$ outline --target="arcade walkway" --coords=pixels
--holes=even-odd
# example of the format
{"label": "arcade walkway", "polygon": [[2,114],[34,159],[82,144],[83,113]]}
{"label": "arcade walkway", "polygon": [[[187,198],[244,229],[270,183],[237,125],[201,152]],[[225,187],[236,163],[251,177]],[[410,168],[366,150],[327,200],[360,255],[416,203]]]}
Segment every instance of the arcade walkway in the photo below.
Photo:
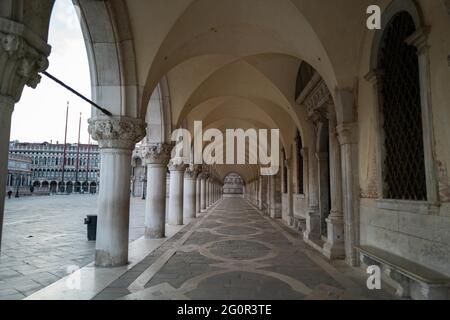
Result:
{"label": "arcade walkway", "polygon": [[224,198],[207,212],[194,221],[95,296],[95,299],[325,299],[370,299],[393,298],[383,291],[371,292],[365,288],[363,275],[341,262],[328,263],[317,253],[306,246],[299,236],[284,228],[281,224],[261,215],[243,198]]}

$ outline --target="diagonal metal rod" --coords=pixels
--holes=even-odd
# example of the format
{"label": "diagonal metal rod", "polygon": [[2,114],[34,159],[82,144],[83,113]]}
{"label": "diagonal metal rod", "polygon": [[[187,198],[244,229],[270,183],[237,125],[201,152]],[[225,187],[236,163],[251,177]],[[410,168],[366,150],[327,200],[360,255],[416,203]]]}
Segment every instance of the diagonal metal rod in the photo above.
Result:
{"label": "diagonal metal rod", "polygon": [[41,72],[43,74],[68,90],[90,104],[94,107],[98,109],[103,113],[108,116],[112,116],[111,112],[101,107],[97,104],[83,95],[66,84],[52,75],[45,71]]}

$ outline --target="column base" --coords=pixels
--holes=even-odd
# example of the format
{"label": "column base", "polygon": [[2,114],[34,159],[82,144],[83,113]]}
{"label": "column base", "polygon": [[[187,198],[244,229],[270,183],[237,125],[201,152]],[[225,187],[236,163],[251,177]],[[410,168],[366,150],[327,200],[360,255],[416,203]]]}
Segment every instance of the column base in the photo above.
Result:
{"label": "column base", "polygon": [[124,266],[128,264],[128,259],[127,255],[121,256],[112,256],[109,252],[102,250],[96,250],[95,253],[95,266],[100,267],[119,267]]}
{"label": "column base", "polygon": [[326,257],[330,259],[345,259],[345,249],[343,229],[344,229],[343,222],[343,215],[336,215],[333,211],[326,220],[327,224],[327,242],[325,243],[323,252]]}
{"label": "column base", "polygon": [[160,239],[165,238],[165,230],[157,230],[145,227],[145,238],[150,239]]}
{"label": "column base", "polygon": [[329,259],[332,260],[340,260],[345,259],[345,248],[343,243],[334,243],[334,244],[327,241],[324,246],[323,251],[324,256]]}
{"label": "column base", "polygon": [[306,220],[306,229],[304,232],[304,237],[305,241],[308,240],[312,240],[310,241],[322,239],[321,238],[320,227],[320,212],[314,209],[308,212]]}

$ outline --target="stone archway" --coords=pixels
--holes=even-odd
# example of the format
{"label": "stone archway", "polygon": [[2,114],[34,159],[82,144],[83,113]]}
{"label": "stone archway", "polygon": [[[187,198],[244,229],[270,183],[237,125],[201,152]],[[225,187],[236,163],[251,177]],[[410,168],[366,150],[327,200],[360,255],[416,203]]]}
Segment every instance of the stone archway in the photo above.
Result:
{"label": "stone archway", "polygon": [[223,183],[224,184],[223,189],[224,198],[225,197],[241,197],[243,196],[244,182],[243,178],[237,173],[232,172],[225,176]]}
{"label": "stone archway", "polygon": [[52,193],[53,194],[57,192],[57,182],[55,181],[51,181],[50,184],[50,193]]}

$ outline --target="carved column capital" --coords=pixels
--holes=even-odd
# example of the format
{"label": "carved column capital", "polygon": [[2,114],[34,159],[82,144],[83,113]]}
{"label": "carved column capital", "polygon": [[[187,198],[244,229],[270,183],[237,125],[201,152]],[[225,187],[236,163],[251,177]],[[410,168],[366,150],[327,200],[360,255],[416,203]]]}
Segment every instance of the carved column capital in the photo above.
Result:
{"label": "carved column capital", "polygon": [[35,88],[39,84],[41,77],[38,73],[47,69],[49,64],[47,57],[49,52],[44,53],[36,49],[25,40],[20,33],[6,30],[0,31],[0,70],[2,86],[0,88],[0,94],[12,97],[15,101],[19,100],[25,85]]}
{"label": "carved column capital", "polygon": [[351,144],[355,144],[358,143],[358,127],[357,123],[342,123],[344,124],[339,124],[336,129],[338,134],[338,138],[341,145]]}
{"label": "carved column capital", "polygon": [[190,178],[196,180],[201,173],[201,165],[190,165],[186,170],[185,174]]}
{"label": "carved column capital", "polygon": [[198,174],[198,171],[192,166],[190,166],[186,168],[185,173],[185,178],[188,179],[195,180]]}
{"label": "carved column capital", "polygon": [[88,119],[89,124],[89,128],[88,130],[94,140],[98,141],[100,149],[108,149],[106,148],[120,149],[133,150],[136,143],[142,140],[146,134],[146,125],[142,120],[133,118],[123,117],[99,117],[95,118]]}
{"label": "carved column capital", "polygon": [[176,159],[171,159],[169,162],[168,167],[171,172],[174,171],[185,171],[187,165],[183,162]]}
{"label": "carved column capital", "polygon": [[200,179],[207,180],[210,176],[210,174],[206,172],[201,172],[200,175]]}
{"label": "carved column capital", "polygon": [[170,159],[172,147],[174,147],[170,144],[164,143],[151,143],[143,145],[140,149],[140,154],[145,164],[154,164],[167,165]]}

